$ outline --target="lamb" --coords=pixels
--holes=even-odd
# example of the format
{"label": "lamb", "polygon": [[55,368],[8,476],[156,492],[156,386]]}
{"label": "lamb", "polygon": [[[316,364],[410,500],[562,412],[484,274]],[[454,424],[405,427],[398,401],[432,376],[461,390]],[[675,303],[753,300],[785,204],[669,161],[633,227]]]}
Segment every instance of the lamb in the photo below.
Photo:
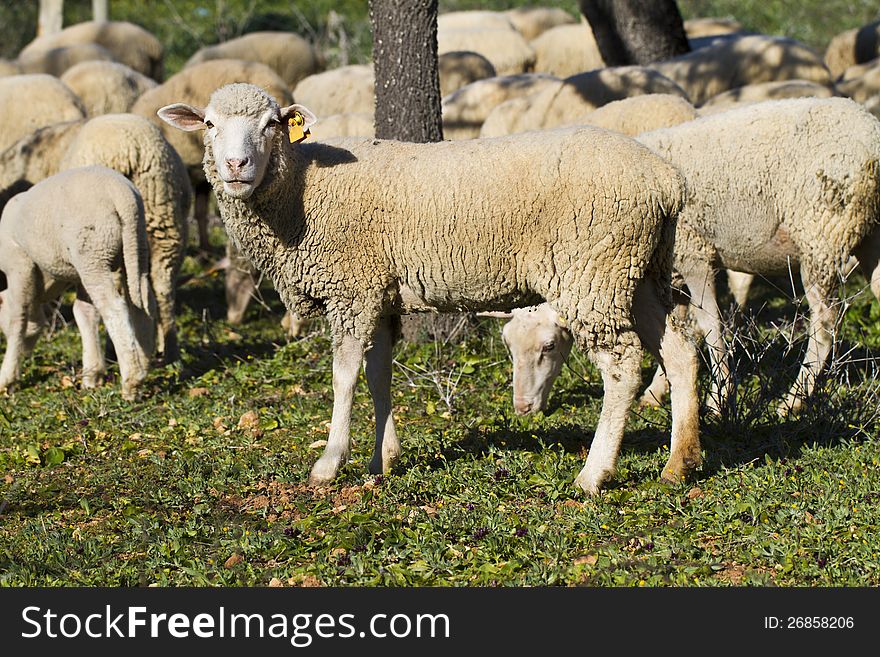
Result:
{"label": "lamb", "polygon": [[129,22],[119,21],[87,21],[72,25],[59,32],[39,36],[22,49],[18,57],[25,58],[61,47],[83,44],[95,44],[109,51],[116,60],[159,82],[163,79],[164,48],[159,40],[144,28]]}
{"label": "lamb", "polygon": [[157,298],[159,331],[157,348],[167,363],[176,360],[179,354],[174,310],[176,295],[176,282],[186,242],[186,219],[193,193],[183,163],[157,127],[142,117],[129,114],[109,114],[87,120],[59,124],[42,129],[19,141],[0,155],[0,191],[20,183],[34,184],[65,169],[92,165],[103,165],[120,173],[134,183],[143,199],[147,238],[150,251],[150,280]]}
{"label": "lamb", "polygon": [[85,112],[81,102],[70,89],[55,77],[45,74],[29,74],[0,78],[0,153],[19,139],[39,128],[56,123],[84,118]]}
{"label": "lamb", "polygon": [[186,68],[205,61],[220,59],[235,59],[262,63],[273,69],[280,77],[289,89],[293,89],[301,79],[324,70],[325,64],[324,58],[316,48],[304,38],[295,33],[275,31],[263,31],[251,33],[214,45],[201,48],[188,59],[184,66]]}
{"label": "lamb", "polygon": [[81,100],[88,116],[94,117],[103,114],[128,113],[138,98],[148,91],[158,86],[157,82],[127,66],[116,62],[88,61],[74,65],[61,75],[61,81],[69,87]]}
{"label": "lamb", "polygon": [[677,85],[651,68],[635,66],[603,68],[572,76],[531,95],[512,99],[495,107],[486,118],[480,130],[480,137],[490,137],[564,125],[573,122],[580,116],[612,101],[638,95],[659,93],[676,95],[686,98],[684,91]]}
{"label": "lamb", "polygon": [[700,106],[710,98],[728,90],[750,84],[794,79],[811,81],[828,87],[832,85],[831,75],[818,54],[808,47],[792,39],[759,35],[738,36],[718,39],[708,45],[681,56],[650,65],[656,70],[676,83],[687,92],[687,96],[695,106]]}
{"label": "lamb", "polygon": [[474,82],[443,98],[441,104],[444,138],[454,140],[472,139],[479,136],[481,128],[486,118],[496,106],[510,99],[533,94],[560,81],[556,77],[543,74],[520,74],[509,76],[498,76]]}
{"label": "lamb", "polygon": [[201,166],[204,149],[201,139],[171,129],[157,118],[156,111],[163,106],[177,99],[184,99],[191,103],[200,104],[206,103],[214,90],[226,84],[239,81],[247,81],[265,88],[275,97],[284,102],[292,102],[290,92],[283,80],[269,67],[262,63],[228,60],[210,60],[182,70],[157,87],[143,94],[131,108],[131,112],[147,118],[162,130],[163,135],[178,153],[188,170],[195,196],[194,217],[198,230],[198,241],[200,248],[206,251],[210,249],[207,222],[208,203],[210,191],[205,181]]}
{"label": "lamb", "polygon": [[836,79],[843,74],[845,70],[855,65],[867,62],[880,56],[880,21],[876,21],[857,28],[847,30],[834,36],[829,43],[824,56],[824,60],[832,76]]}
{"label": "lamb", "polygon": [[664,360],[672,386],[673,411],[672,449],[663,477],[676,480],[700,462],[695,349],[669,315],[672,229],[685,192],[678,170],[629,138],[593,127],[480,141],[419,144],[352,138],[331,142],[290,144],[285,127],[298,111],[307,128],[316,117],[299,104],[281,108],[268,94],[254,85],[233,84],[217,90],[205,110],[178,103],[159,110],[162,119],[189,132],[205,128],[205,170],[217,196],[221,217],[232,240],[274,283],[287,308],[305,317],[325,312],[334,344],[334,409],[327,449],[311,470],[310,482],[318,486],[332,480],[349,455],[352,396],[363,357],[376,415],[376,443],[370,471],[388,472],[400,449],[391,412],[391,349],[400,314],[415,311],[489,310],[547,300],[567,319],[580,346],[593,354],[605,380],[605,400],[588,460],[575,482],[591,495],[613,474],[629,403],[637,389],[642,344]]}
{"label": "lamb", "polygon": [[[691,194],[679,218],[675,243],[675,265],[689,291],[691,310],[708,344],[716,376],[710,401],[714,410],[727,403],[732,392],[714,284],[717,267],[768,275],[787,273],[790,266],[798,266],[811,313],[808,347],[797,380],[777,409],[780,413],[797,412],[811,392],[830,351],[834,326],[833,297],[840,274],[849,270],[848,258],[854,254],[876,297],[880,297],[880,122],[857,104],[844,98],[818,99],[806,98],[759,103],[642,135],[638,139],[681,169]],[[516,409],[536,410],[543,407],[557,371],[544,362],[540,372],[536,364],[541,345],[550,340],[564,346],[558,335],[566,330],[556,323],[552,312],[545,309],[530,315],[518,310],[504,332],[514,357],[514,380]],[[665,393],[665,381],[659,372],[642,399],[644,403],[658,404]],[[562,349],[553,356],[561,362],[567,355]]]}
{"label": "lamb", "polygon": [[7,346],[0,371],[0,390],[8,390],[19,377],[22,359],[33,347],[45,322],[40,303],[56,298],[69,284],[77,285],[77,297],[73,308],[83,347],[83,386],[89,388],[98,385],[106,368],[99,343],[98,316],[103,319],[119,360],[123,398],[134,399],[139,385],[145,379],[154,345],[153,295],[148,276],[148,256],[141,198],[135,186],[120,174],[103,167],[87,167],[66,171],[43,181],[8,202],[0,219],[0,268],[8,279],[8,288],[0,293],[0,326],[7,337]]}
{"label": "lamb", "polygon": [[85,43],[26,53],[20,55],[17,60],[24,73],[34,74],[43,73],[59,77],[72,67],[82,62],[93,61],[102,61],[111,62],[115,60],[112,54],[106,49],[96,44],[90,43]]}

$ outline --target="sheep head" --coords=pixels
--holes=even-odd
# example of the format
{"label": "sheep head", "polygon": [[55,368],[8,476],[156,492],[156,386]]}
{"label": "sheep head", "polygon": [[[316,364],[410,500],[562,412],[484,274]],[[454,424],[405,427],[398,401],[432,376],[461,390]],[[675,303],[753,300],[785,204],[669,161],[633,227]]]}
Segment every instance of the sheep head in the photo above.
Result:
{"label": "sheep head", "polygon": [[233,198],[246,199],[258,188],[264,177],[273,147],[279,134],[286,134],[289,121],[305,134],[316,121],[314,114],[303,106],[295,104],[282,108],[271,96],[258,86],[242,83],[235,83],[217,89],[212,95],[206,108],[200,109],[180,102],[163,107],[156,114],[168,124],[185,131],[206,129],[206,159],[212,152],[217,172],[223,184],[224,192]]}
{"label": "sheep head", "polygon": [[505,324],[502,330],[502,338],[510,353],[513,363],[513,403],[516,414],[525,414],[545,409],[551,388],[572,348],[573,339],[571,333],[557,313],[547,303],[535,307],[516,309],[510,313],[510,321]]}

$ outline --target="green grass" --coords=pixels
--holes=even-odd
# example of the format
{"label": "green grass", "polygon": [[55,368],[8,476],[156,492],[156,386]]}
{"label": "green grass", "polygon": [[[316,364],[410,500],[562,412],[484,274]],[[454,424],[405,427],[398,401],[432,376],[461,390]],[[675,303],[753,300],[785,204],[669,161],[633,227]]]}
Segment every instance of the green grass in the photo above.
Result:
{"label": "green grass", "polygon": [[[320,321],[306,338],[287,342],[279,325],[281,308],[272,290],[264,289],[265,306],[253,304],[246,324],[233,330],[224,323],[221,278],[193,279],[180,293],[183,364],[152,371],[143,401],[124,403],[115,379],[94,392],[78,389],[79,339],[72,322],[39,343],[15,395],[0,399],[0,584],[10,586],[266,585],[274,578],[291,585],[594,585],[598,586],[723,585],[879,585],[880,453],[871,381],[851,368],[849,388],[830,382],[803,418],[781,421],[764,411],[746,421],[703,420],[704,466],[690,482],[675,486],[659,484],[670,424],[668,407],[631,415],[615,482],[599,498],[585,499],[572,483],[585,458],[600,405],[601,385],[597,374],[577,355],[558,381],[547,413],[525,418],[512,416],[507,357],[493,319],[459,345],[398,345],[393,393],[403,455],[393,474],[376,478],[366,473],[373,443],[372,408],[363,380],[355,400],[353,457],[331,488],[310,490],[304,482],[320,450],[311,445],[326,437],[331,405],[330,344]],[[844,344],[868,352],[878,344],[878,304],[861,292],[848,312]],[[797,365],[796,349],[749,376],[742,388],[789,384],[778,364]],[[765,315],[792,313],[790,303],[762,310]],[[189,257],[186,270],[198,273],[198,263]]]}

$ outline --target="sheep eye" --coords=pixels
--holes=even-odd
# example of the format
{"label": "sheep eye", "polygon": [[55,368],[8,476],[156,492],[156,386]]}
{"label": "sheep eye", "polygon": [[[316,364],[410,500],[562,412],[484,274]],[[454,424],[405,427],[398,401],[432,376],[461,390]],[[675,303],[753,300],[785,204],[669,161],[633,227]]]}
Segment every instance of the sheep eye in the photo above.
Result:
{"label": "sheep eye", "polygon": [[548,341],[542,345],[542,350],[541,348],[542,353],[547,353],[553,351],[555,348],[555,342],[553,341]]}
{"label": "sheep eye", "polygon": [[210,129],[214,127],[214,124],[210,121],[206,120],[204,121],[206,128]]}

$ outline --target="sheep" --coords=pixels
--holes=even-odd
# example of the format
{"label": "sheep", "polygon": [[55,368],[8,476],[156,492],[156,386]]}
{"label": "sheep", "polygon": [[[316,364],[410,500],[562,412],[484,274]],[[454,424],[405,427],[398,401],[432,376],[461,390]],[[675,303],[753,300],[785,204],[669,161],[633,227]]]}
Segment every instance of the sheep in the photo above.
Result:
{"label": "sheep", "polygon": [[65,85],[55,77],[45,74],[28,74],[0,78],[0,151],[5,150],[20,138],[41,127],[56,123],[84,118],[85,111],[79,98]]}
{"label": "sheep", "polygon": [[65,171],[42,181],[9,201],[0,217],[0,268],[6,275],[9,287],[0,294],[0,325],[8,340],[0,372],[0,390],[8,390],[19,377],[22,358],[31,351],[45,322],[40,303],[56,298],[69,284],[76,284],[77,296],[73,309],[83,346],[83,387],[90,388],[98,385],[106,368],[99,344],[98,315],[103,319],[119,360],[123,398],[134,399],[140,383],[145,379],[154,345],[154,299],[148,276],[149,265],[141,198],[133,184],[120,174],[104,167],[93,166]]}
{"label": "sheep", "polygon": [[695,106],[700,106],[710,98],[730,89],[762,82],[797,79],[811,81],[828,87],[832,85],[831,75],[818,54],[808,47],[792,39],[759,35],[749,35],[716,40],[705,47],[665,61],[651,64],[653,68],[680,86]]}
{"label": "sheep", "polygon": [[205,130],[205,170],[217,196],[221,217],[232,240],[274,283],[287,308],[305,317],[325,312],[333,338],[334,408],[328,445],[310,473],[311,485],[331,482],[349,455],[352,396],[363,357],[376,416],[376,446],[369,470],[387,473],[401,450],[391,414],[391,348],[401,312],[489,310],[546,299],[567,319],[580,346],[591,352],[605,377],[605,400],[587,462],[575,481],[582,490],[594,495],[614,471],[628,406],[637,391],[641,344],[663,358],[672,384],[673,418],[671,455],[662,476],[675,481],[700,462],[695,349],[669,315],[672,232],[685,190],[678,170],[626,136],[594,128],[580,128],[533,136],[516,136],[490,140],[420,144],[353,138],[330,142],[290,144],[285,126],[298,112],[307,128],[316,118],[309,110],[296,104],[282,109],[267,93],[254,85],[236,84],[217,89],[205,110],[178,103],[161,109],[160,118],[185,131]]}
{"label": "sheep", "polygon": [[17,60],[23,72],[32,74],[43,73],[59,77],[72,67],[82,62],[95,61],[115,62],[113,55],[106,49],[96,44],[86,43],[55,48],[43,51],[37,51],[20,55]]}
{"label": "sheep", "polygon": [[825,85],[805,80],[784,80],[750,84],[723,92],[708,99],[700,108],[699,114],[704,115],[726,110],[737,105],[772,100],[804,97],[829,98],[837,95],[836,90]]}
{"label": "sheep", "polygon": [[293,89],[300,80],[321,71],[325,68],[324,58],[316,48],[304,38],[295,33],[275,31],[263,31],[250,33],[215,45],[203,47],[194,53],[184,64],[184,69],[205,61],[220,59],[236,59],[263,63],[273,69],[281,78],[289,89]]}
{"label": "sheep", "polygon": [[22,69],[19,63],[16,61],[3,58],[0,58],[0,77],[4,77],[23,73]]}
{"label": "sheep", "polygon": [[701,17],[689,19],[684,21],[683,26],[688,39],[696,39],[706,37],[711,37],[738,33],[743,30],[742,24],[738,21],[732,18]]}
{"label": "sheep", "polygon": [[81,44],[95,44],[104,48],[118,61],[159,82],[163,80],[163,69],[164,49],[160,41],[144,28],[129,22],[119,21],[87,21],[72,25],[59,32],[39,36],[25,46],[19,54],[19,58],[25,58],[57,48]]}
{"label": "sheep", "polygon": [[532,71],[535,63],[535,51],[518,31],[510,26],[506,28],[484,29],[438,29],[438,55],[455,51],[473,51],[485,56],[492,64],[498,75],[509,75]]}
{"label": "sheep", "polygon": [[194,218],[197,226],[199,247],[206,252],[210,249],[207,218],[208,203],[210,191],[205,181],[201,165],[204,147],[200,139],[173,129],[156,117],[156,110],[176,99],[186,99],[190,103],[205,104],[215,89],[232,82],[247,81],[263,87],[282,102],[292,102],[291,94],[284,82],[272,69],[261,63],[238,60],[210,60],[182,70],[157,87],[144,93],[131,108],[131,112],[147,118],[161,129],[164,136],[179,154],[187,168],[195,195]]}
{"label": "sheep", "polygon": [[530,43],[536,54],[534,72],[547,73],[562,78],[595,69],[604,67],[605,63],[596,43],[592,30],[588,22],[584,21],[579,23],[559,25],[544,32]]}
{"label": "sheep", "polygon": [[[857,104],[845,98],[805,98],[753,104],[639,136],[639,140],[680,168],[686,178],[690,194],[678,221],[675,243],[675,268],[688,288],[691,310],[708,344],[715,374],[710,404],[712,411],[729,402],[732,389],[714,286],[715,269],[723,267],[748,274],[778,275],[798,266],[811,312],[808,346],[798,378],[776,410],[781,414],[798,411],[812,391],[830,351],[834,326],[833,297],[840,274],[850,271],[852,255],[868,279],[874,296],[880,299],[880,123]],[[553,341],[564,346],[558,335],[566,330],[546,308],[530,317],[517,310],[504,333],[514,359],[514,368],[524,368],[524,373],[514,375],[516,409],[537,410],[543,407],[557,370],[546,363],[536,366],[542,343]],[[641,401],[657,405],[665,393],[667,383],[659,371]],[[741,282],[750,282],[749,276],[734,275],[738,301],[745,301]],[[562,360],[568,355],[561,350],[547,357]]]}
{"label": "sheep", "polygon": [[141,95],[158,86],[157,82],[127,66],[116,62],[89,61],[77,64],[68,69],[60,78],[81,100],[89,117],[104,114],[127,113]]}
{"label": "sheep", "polygon": [[876,21],[860,27],[844,31],[834,36],[829,43],[824,55],[824,61],[833,76],[836,80],[849,67],[869,61],[876,58],[880,55],[880,21]]}
{"label": "sheep", "polygon": [[438,31],[459,30],[484,30],[503,29],[516,30],[515,26],[510,17],[500,12],[484,10],[465,10],[441,13],[438,17]]}
{"label": "sheep", "polygon": [[580,116],[612,101],[636,95],[658,93],[677,95],[686,98],[685,92],[673,82],[651,68],[635,66],[603,68],[572,76],[531,95],[512,99],[495,107],[486,118],[480,130],[480,137],[489,137],[560,126],[574,121]]}
{"label": "sheep", "polygon": [[558,77],[542,74],[521,74],[509,76],[498,76],[474,82],[443,98],[441,104],[444,139],[460,140],[478,137],[484,121],[493,108],[510,99],[535,93],[560,81]]}
{"label": "sheep", "polygon": [[177,154],[164,138],[158,128],[142,117],[129,114],[109,114],[91,119],[59,124],[41,129],[20,140],[0,155],[0,191],[22,182],[33,184],[66,169],[91,165],[102,165],[117,171],[134,183],[143,199],[148,244],[150,248],[150,279],[157,298],[159,331],[157,348],[167,363],[176,360],[179,354],[174,310],[176,294],[176,281],[186,241],[186,219],[192,196],[185,167]]}
{"label": "sheep", "polygon": [[578,22],[576,18],[561,8],[553,7],[518,7],[504,12],[504,16],[509,20],[516,30],[520,32],[526,40],[531,42],[546,32],[557,27]]}
{"label": "sheep", "polygon": [[494,67],[488,59],[479,53],[468,51],[451,51],[438,56],[438,69],[441,97],[444,97],[473,82],[482,79],[496,77],[497,74]]}
{"label": "sheep", "polygon": [[344,66],[306,77],[293,88],[293,97],[302,104],[313,107],[321,116],[343,113],[373,113],[375,104],[374,75],[372,64]]}
{"label": "sheep", "polygon": [[865,70],[861,76],[838,81],[837,88],[840,93],[856,101],[863,104],[873,97],[880,94],[880,66],[875,66]]}
{"label": "sheep", "polygon": [[635,136],[641,133],[665,127],[669,127],[697,118],[697,111],[689,102],[680,96],[668,94],[645,94],[608,103],[580,117],[571,123],[579,125],[589,125],[614,130],[630,136]]}

